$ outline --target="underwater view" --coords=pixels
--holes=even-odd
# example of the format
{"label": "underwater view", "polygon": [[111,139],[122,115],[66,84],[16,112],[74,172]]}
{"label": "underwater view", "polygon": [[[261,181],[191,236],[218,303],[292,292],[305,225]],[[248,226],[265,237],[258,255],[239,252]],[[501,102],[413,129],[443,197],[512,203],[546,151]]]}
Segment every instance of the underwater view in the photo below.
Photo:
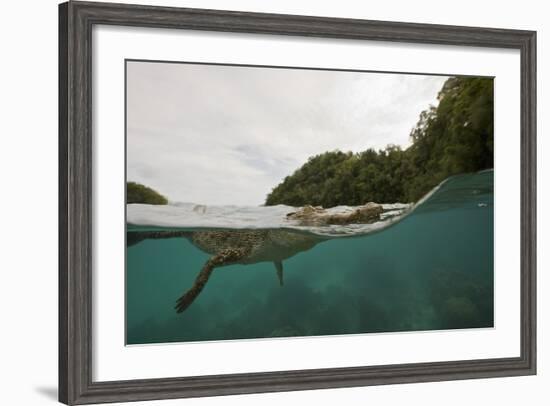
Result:
{"label": "underwater view", "polygon": [[[286,206],[247,208],[231,207],[209,207],[128,205],[127,296],[127,344],[366,333],[493,327],[493,170],[478,173],[454,176],[445,181],[423,201],[413,207],[403,207],[392,217],[353,230],[346,226],[301,226],[276,213],[290,213],[294,208]],[[228,241],[228,246],[256,246],[240,260],[244,263],[215,267],[203,290],[189,307],[179,314],[175,311],[176,300],[194,284],[195,279],[212,254],[208,252],[208,241],[200,241],[201,235],[218,247]],[[191,219],[192,227],[157,227],[146,224],[173,222],[178,219]],[[198,227],[200,220],[213,226],[223,218],[233,223],[233,228]],[[281,262],[283,277],[278,277],[277,261]],[[397,212],[391,206],[387,212]],[[273,228],[278,217],[280,224]],[[262,228],[263,223],[273,227]]]}
{"label": "underwater view", "polygon": [[494,327],[493,183],[494,173],[494,77],[484,77],[213,64],[161,61],[126,60],[126,211],[125,326],[127,345],[443,330]]}

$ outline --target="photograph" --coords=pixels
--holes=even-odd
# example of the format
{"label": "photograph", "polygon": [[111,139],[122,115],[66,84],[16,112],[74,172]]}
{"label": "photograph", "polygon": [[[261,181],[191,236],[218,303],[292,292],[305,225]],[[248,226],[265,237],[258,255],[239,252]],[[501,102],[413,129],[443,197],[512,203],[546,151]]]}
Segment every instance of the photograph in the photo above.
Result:
{"label": "photograph", "polygon": [[131,345],[327,336],[494,328],[494,104],[494,77],[433,73],[387,72],[304,67],[237,65],[199,62],[126,59],[125,64],[126,225],[125,260],[125,345]]}

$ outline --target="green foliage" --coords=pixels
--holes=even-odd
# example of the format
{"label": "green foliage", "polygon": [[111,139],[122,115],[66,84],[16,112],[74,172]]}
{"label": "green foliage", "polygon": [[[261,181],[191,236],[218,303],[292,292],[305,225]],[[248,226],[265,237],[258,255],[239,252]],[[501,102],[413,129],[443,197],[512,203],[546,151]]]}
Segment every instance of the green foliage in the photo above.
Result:
{"label": "green foliage", "polygon": [[307,204],[331,207],[338,205],[359,205],[370,201],[381,202],[407,202],[416,201],[444,179],[452,175],[493,168],[493,80],[489,78],[476,78],[454,77],[446,81],[438,96],[439,104],[421,113],[418,123],[411,133],[412,145],[405,150],[391,145],[379,151],[371,149],[358,153],[335,151],[326,152],[310,158],[303,166],[287,177],[267,196],[266,205],[285,204],[299,207]]}
{"label": "green foliage", "polygon": [[127,182],[127,195],[126,197],[127,203],[139,203],[157,205],[165,205],[169,202],[166,198],[154,190],[148,187],[138,183],[134,182]]}

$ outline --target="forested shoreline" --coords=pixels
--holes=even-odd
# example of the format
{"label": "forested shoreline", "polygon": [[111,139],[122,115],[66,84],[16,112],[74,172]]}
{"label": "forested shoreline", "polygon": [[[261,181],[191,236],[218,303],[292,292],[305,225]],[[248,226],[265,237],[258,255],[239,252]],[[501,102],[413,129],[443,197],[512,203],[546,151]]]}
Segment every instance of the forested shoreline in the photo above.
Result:
{"label": "forested shoreline", "polygon": [[390,145],[382,150],[368,149],[360,153],[329,151],[309,158],[307,162],[273,189],[266,199],[265,205],[284,204],[294,206],[310,205],[328,207],[340,205],[359,205],[370,201],[382,203],[403,202],[415,202],[443,180],[452,175],[493,168],[493,78],[454,77],[447,80],[438,94],[439,105],[421,112],[419,120],[411,134],[412,145],[403,151],[399,146]]}
{"label": "forested shoreline", "polygon": [[168,202],[167,198],[151,188],[136,182],[127,182],[126,199],[126,204],[139,203],[143,204],[162,205],[166,205]]}

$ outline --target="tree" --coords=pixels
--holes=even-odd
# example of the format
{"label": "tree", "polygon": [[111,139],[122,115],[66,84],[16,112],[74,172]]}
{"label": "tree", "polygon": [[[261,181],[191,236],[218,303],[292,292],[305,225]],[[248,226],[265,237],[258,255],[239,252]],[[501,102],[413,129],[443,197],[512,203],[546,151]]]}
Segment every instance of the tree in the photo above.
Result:
{"label": "tree", "polygon": [[148,187],[138,183],[134,182],[127,182],[127,191],[126,200],[128,204],[133,203],[139,203],[157,205],[165,205],[169,202],[166,198],[154,190]]}
{"label": "tree", "polygon": [[329,207],[340,205],[359,205],[370,201],[383,202],[409,202],[416,201],[449,176],[493,167],[493,80],[489,78],[454,77],[447,80],[438,95],[439,106],[429,108],[421,113],[417,124],[410,134],[412,145],[406,150],[390,145],[379,151],[371,149],[355,154],[336,150],[323,153],[310,158],[306,163],[273,189],[266,199],[266,205],[285,204],[299,207],[308,204]]}

